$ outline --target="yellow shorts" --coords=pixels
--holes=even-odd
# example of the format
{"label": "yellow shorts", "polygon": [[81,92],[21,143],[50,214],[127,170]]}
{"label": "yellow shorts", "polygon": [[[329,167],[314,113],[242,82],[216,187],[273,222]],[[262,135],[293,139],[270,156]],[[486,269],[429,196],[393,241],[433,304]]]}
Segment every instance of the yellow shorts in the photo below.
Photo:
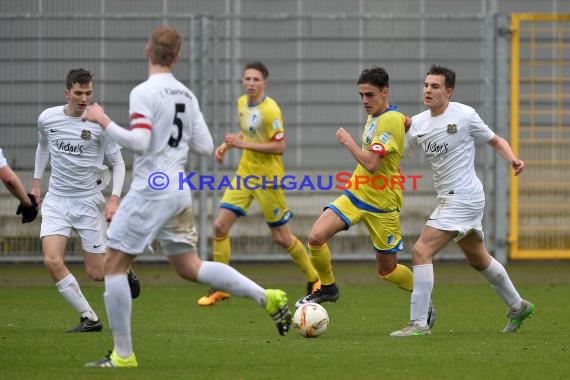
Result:
{"label": "yellow shorts", "polygon": [[378,253],[397,253],[403,249],[403,243],[401,235],[400,222],[400,211],[396,210],[387,212],[373,212],[361,209],[354,205],[348,197],[344,194],[326,206],[334,212],[348,225],[347,229],[356,224],[362,221],[368,229],[374,247]]}
{"label": "yellow shorts", "polygon": [[264,215],[264,219],[268,223],[269,227],[278,227],[287,223],[293,217],[293,213],[287,208],[284,189],[280,188],[263,188],[260,186],[256,189],[251,190],[244,187],[243,182],[238,190],[236,177],[232,178],[232,187],[225,191],[220,204],[220,208],[228,209],[239,216],[246,216],[251,203],[254,198],[258,203]]}

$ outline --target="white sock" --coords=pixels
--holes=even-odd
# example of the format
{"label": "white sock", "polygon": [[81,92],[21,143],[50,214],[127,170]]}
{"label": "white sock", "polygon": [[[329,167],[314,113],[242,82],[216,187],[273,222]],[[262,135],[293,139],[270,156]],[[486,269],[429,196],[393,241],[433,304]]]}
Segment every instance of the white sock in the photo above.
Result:
{"label": "white sock", "polygon": [[265,290],[256,283],[239,272],[232,267],[218,262],[204,261],[201,266],[198,272],[197,277],[198,282],[208,285],[212,288],[228,292],[237,296],[250,298],[262,306],[266,304]]}
{"label": "white sock", "polygon": [[104,297],[109,323],[112,330],[114,341],[114,347],[115,351],[120,357],[127,358],[131,356],[133,352],[131,333],[131,316],[132,302],[130,290],[126,274],[118,274],[114,275],[107,275],[104,277],[105,285],[105,290]]}
{"label": "white sock", "polygon": [[434,282],[433,264],[424,264],[413,266],[413,277],[414,285],[411,297],[410,312],[410,320],[416,322],[414,323],[422,327],[426,327],[427,323],[429,308]]}
{"label": "white sock", "polygon": [[73,275],[69,274],[55,284],[57,287],[60,293],[66,300],[82,317],[86,317],[94,321],[98,320],[97,316],[82,293],[78,283]]}
{"label": "white sock", "polygon": [[512,309],[516,309],[520,307],[522,301],[521,297],[515,288],[508,274],[502,264],[493,258],[492,259],[490,264],[487,268],[480,272],[484,275],[496,292],[507,305]]}

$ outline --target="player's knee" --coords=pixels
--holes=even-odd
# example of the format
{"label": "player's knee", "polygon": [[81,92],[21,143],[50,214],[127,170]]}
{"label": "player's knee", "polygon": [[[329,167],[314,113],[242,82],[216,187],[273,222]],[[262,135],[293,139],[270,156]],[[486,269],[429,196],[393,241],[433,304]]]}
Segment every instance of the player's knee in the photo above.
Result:
{"label": "player's knee", "polygon": [[44,257],[43,261],[46,268],[50,271],[55,271],[60,269],[64,267],[64,263],[63,258],[51,256],[44,256]]}
{"label": "player's knee", "polygon": [[422,249],[422,247],[417,244],[416,243],[412,249],[412,255],[413,263],[417,265],[418,264],[422,264],[428,262],[431,258],[429,253],[426,249]]}
{"label": "player's knee", "polygon": [[213,223],[213,228],[215,236],[218,237],[226,236],[228,234],[229,230],[229,225],[223,221],[216,219]]}
{"label": "player's knee", "polygon": [[314,246],[320,246],[326,243],[326,240],[323,234],[321,234],[317,231],[313,230],[310,231],[308,238],[308,244]]}

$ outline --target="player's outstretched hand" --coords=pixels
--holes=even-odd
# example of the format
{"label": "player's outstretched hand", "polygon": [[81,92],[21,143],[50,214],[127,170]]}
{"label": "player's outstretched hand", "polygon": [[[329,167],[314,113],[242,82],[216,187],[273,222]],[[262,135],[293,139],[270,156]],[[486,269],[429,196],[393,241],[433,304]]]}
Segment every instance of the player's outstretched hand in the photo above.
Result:
{"label": "player's outstretched hand", "polygon": [[223,158],[227,149],[227,144],[225,143],[223,143],[215,149],[214,154],[215,159],[220,165],[223,164]]}
{"label": "player's outstretched hand", "polygon": [[522,173],[523,170],[525,166],[524,161],[523,161],[519,159],[514,159],[511,163],[512,168],[516,171],[514,172],[515,176],[517,176]]}
{"label": "player's outstretched hand", "polygon": [[31,202],[31,205],[27,206],[22,203],[20,203],[16,211],[16,215],[22,215],[22,220],[21,218],[22,223],[29,223],[35,220],[37,216],[38,212],[38,205],[35,198],[34,194],[27,194]]}

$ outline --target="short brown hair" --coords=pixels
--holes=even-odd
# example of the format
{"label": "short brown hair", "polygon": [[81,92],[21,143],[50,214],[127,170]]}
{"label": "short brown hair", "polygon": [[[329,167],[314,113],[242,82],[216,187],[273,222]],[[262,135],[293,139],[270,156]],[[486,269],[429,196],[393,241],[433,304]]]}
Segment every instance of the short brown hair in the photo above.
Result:
{"label": "short brown hair", "polygon": [[426,75],[440,75],[444,77],[444,83],[446,88],[454,89],[455,86],[456,76],[455,72],[449,68],[433,64],[430,68]]}
{"label": "short brown hair", "polygon": [[172,65],[181,49],[182,39],[181,35],[171,26],[160,26],[153,30],[149,37],[150,59],[151,63],[168,67]]}
{"label": "short brown hair", "polygon": [[70,90],[74,85],[76,83],[83,85],[87,85],[93,81],[93,74],[89,71],[82,68],[79,68],[70,70],[66,78],[66,89]]}
{"label": "short brown hair", "polygon": [[247,62],[244,66],[243,72],[244,72],[249,69],[253,69],[258,71],[261,73],[264,80],[268,78],[269,74],[269,72],[267,68],[262,62],[258,61],[249,61],[251,62]]}
{"label": "short brown hair", "polygon": [[363,70],[357,82],[358,85],[363,84],[370,84],[378,88],[378,89],[382,89],[389,86],[389,76],[385,69],[381,67],[373,66],[371,68]]}

